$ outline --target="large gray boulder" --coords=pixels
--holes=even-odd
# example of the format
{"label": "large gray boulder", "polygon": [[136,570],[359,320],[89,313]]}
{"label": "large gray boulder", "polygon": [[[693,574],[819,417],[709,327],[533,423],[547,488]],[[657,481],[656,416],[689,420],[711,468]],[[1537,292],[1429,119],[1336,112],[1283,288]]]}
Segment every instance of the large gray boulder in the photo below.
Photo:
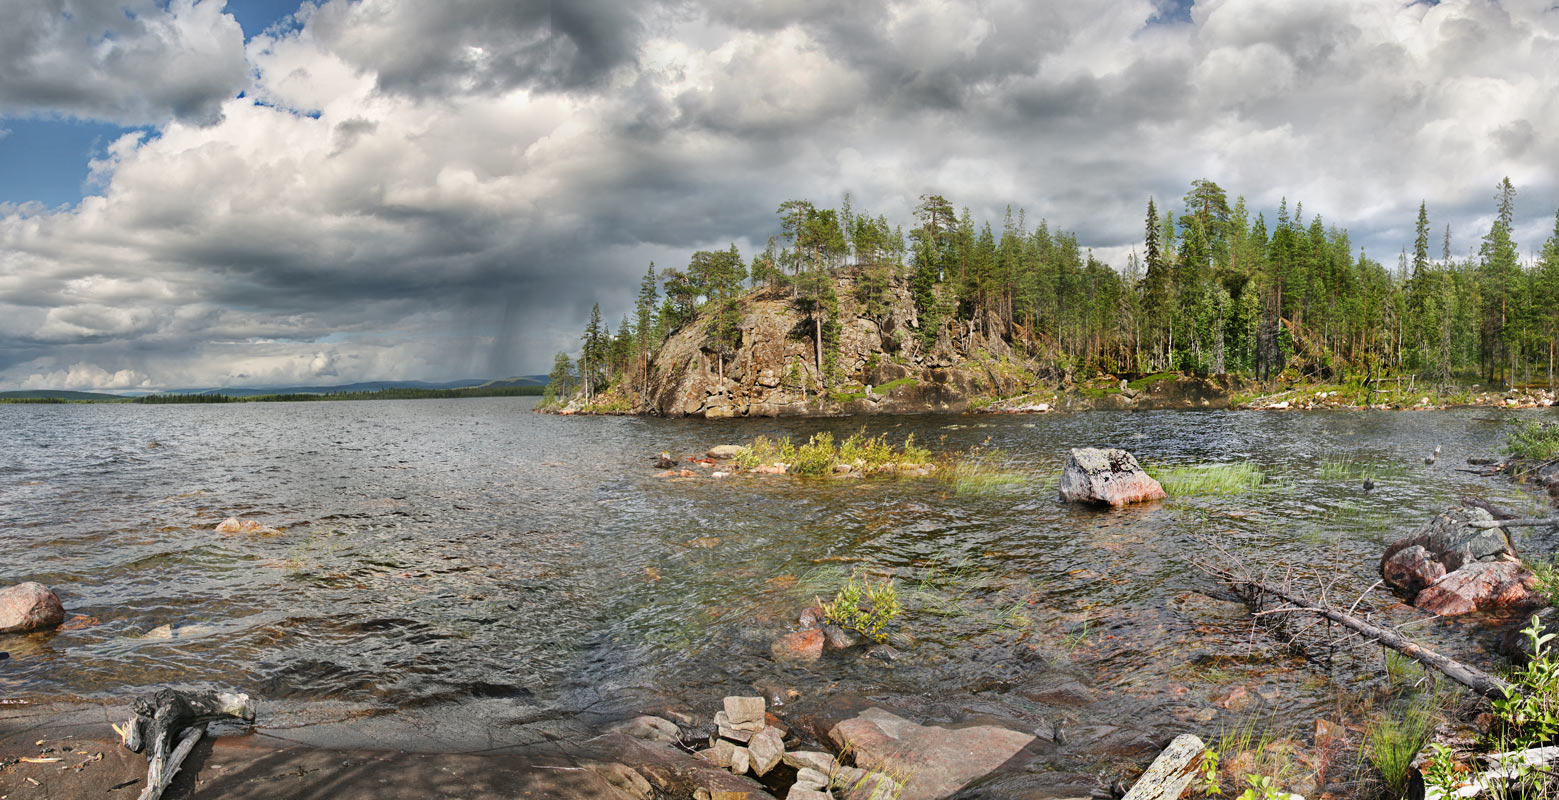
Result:
{"label": "large gray boulder", "polygon": [[1075,448],[1070,451],[1059,486],[1059,496],[1062,501],[1118,506],[1145,501],[1162,499],[1167,496],[1159,482],[1147,474],[1131,454],[1121,449]]}
{"label": "large gray boulder", "polygon": [[0,633],[19,633],[56,628],[64,619],[65,613],[62,605],[56,594],[45,586],[36,582],[25,582],[0,591]]}

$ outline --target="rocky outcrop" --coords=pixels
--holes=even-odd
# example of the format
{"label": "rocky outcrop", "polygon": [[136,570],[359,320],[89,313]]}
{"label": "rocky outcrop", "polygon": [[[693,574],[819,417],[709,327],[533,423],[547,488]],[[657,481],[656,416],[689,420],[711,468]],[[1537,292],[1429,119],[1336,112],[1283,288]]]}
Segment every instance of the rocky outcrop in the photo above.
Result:
{"label": "rocky outcrop", "polygon": [[25,582],[0,591],[0,633],[21,633],[55,628],[64,620],[65,611],[57,595],[47,587],[37,582]]}
{"label": "rocky outcrop", "polygon": [[1531,590],[1536,577],[1522,565],[1503,529],[1495,527],[1478,527],[1471,523],[1490,523],[1495,518],[1484,508],[1456,507],[1439,514],[1411,535],[1392,544],[1382,557],[1380,568],[1383,579],[1421,610],[1443,616],[1459,615],[1480,611],[1516,611],[1540,607],[1544,602]]}
{"label": "rocky outcrop", "polygon": [[918,315],[907,280],[896,280],[887,290],[884,302],[869,310],[858,300],[856,277],[848,270],[836,276],[838,344],[830,357],[818,358],[812,320],[785,290],[757,290],[741,299],[740,343],[732,349],[723,348],[713,339],[703,321],[696,318],[670,336],[653,356],[647,388],[633,391],[625,404],[634,413],[679,417],[798,416],[968,410],[973,397],[1016,395],[1041,379],[1055,377],[1012,351],[1000,336],[983,334],[984,326],[954,322],[929,349],[921,341]]}
{"label": "rocky outcrop", "polygon": [[1144,501],[1162,499],[1167,496],[1159,482],[1147,474],[1130,453],[1119,449],[1075,448],[1070,451],[1059,486],[1059,496],[1062,501],[1119,506]]}
{"label": "rocky outcrop", "polygon": [[990,725],[953,729],[918,724],[878,708],[869,708],[854,718],[842,721],[830,730],[829,737],[838,748],[850,747],[857,766],[866,770],[913,777],[902,788],[901,800],[934,800],[951,796],[968,783],[993,771],[1021,752],[1036,739],[1032,735]]}

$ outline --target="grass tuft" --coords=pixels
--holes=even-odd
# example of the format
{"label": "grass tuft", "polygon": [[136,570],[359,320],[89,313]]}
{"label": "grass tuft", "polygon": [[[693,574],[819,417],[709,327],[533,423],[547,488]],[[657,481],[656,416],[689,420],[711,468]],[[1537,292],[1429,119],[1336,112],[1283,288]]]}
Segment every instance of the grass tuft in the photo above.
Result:
{"label": "grass tuft", "polygon": [[1267,481],[1266,475],[1248,461],[1226,464],[1192,465],[1173,466],[1161,469],[1151,474],[1160,482],[1167,493],[1172,496],[1201,495],[1233,495],[1254,491],[1262,487]]}

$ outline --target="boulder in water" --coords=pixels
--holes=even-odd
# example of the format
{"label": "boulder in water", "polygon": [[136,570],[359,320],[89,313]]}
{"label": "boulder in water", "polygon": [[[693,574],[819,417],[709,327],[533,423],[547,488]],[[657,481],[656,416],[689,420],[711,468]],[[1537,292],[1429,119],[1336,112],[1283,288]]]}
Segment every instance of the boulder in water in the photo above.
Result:
{"label": "boulder in water", "polygon": [[1162,499],[1167,496],[1160,484],[1145,472],[1131,454],[1121,449],[1074,448],[1070,452],[1059,486],[1059,496],[1062,501],[1120,506],[1138,502]]}
{"label": "boulder in water", "polygon": [[228,534],[246,534],[273,535],[280,532],[275,529],[264,525],[254,520],[241,520],[229,517],[215,527],[216,532]]}
{"label": "boulder in water", "polygon": [[1437,515],[1414,533],[1390,545],[1381,559],[1381,576],[1419,609],[1445,617],[1481,611],[1514,611],[1539,607],[1544,602],[1531,591],[1536,577],[1522,565],[1502,528],[1476,526],[1472,523],[1491,523],[1495,518],[1483,507],[1456,507]]}
{"label": "boulder in water", "polygon": [[657,468],[665,470],[670,469],[675,469],[677,466],[677,461],[666,451],[661,451],[656,459],[655,464]]}
{"label": "boulder in water", "polygon": [[64,620],[65,612],[57,595],[47,587],[37,582],[25,582],[0,591],[0,633],[22,633],[55,628]]}
{"label": "boulder in water", "polygon": [[706,451],[709,458],[722,460],[734,458],[740,454],[743,448],[737,445],[717,445]]}

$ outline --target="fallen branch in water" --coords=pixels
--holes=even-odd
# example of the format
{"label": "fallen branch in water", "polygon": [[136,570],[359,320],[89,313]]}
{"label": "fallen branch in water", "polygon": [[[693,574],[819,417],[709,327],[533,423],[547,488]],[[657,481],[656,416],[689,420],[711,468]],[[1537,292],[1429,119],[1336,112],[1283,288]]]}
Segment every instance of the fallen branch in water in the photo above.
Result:
{"label": "fallen branch in water", "polygon": [[[1366,621],[1352,614],[1359,601],[1345,613],[1326,601],[1324,587],[1320,600],[1312,600],[1293,590],[1235,571],[1232,567],[1202,563],[1196,566],[1227,584],[1254,606],[1259,606],[1274,598],[1284,604],[1275,608],[1255,610],[1256,616],[1307,614],[1317,616],[1338,624],[1374,642],[1403,654],[1486,697],[1505,697],[1512,686],[1496,676],[1428,649],[1395,631]],[[1240,561],[1216,545],[1209,545],[1222,554],[1221,564],[1237,565]]]}
{"label": "fallen branch in water", "polygon": [[123,727],[115,726],[125,746],[133,752],[143,752],[150,743],[147,784],[138,800],[158,800],[170,784],[183,762],[205,731],[206,724],[216,719],[234,718],[249,722],[255,719],[255,704],[247,695],[221,692],[186,693],[162,688],[150,698],[138,698],[132,702],[133,715]]}

